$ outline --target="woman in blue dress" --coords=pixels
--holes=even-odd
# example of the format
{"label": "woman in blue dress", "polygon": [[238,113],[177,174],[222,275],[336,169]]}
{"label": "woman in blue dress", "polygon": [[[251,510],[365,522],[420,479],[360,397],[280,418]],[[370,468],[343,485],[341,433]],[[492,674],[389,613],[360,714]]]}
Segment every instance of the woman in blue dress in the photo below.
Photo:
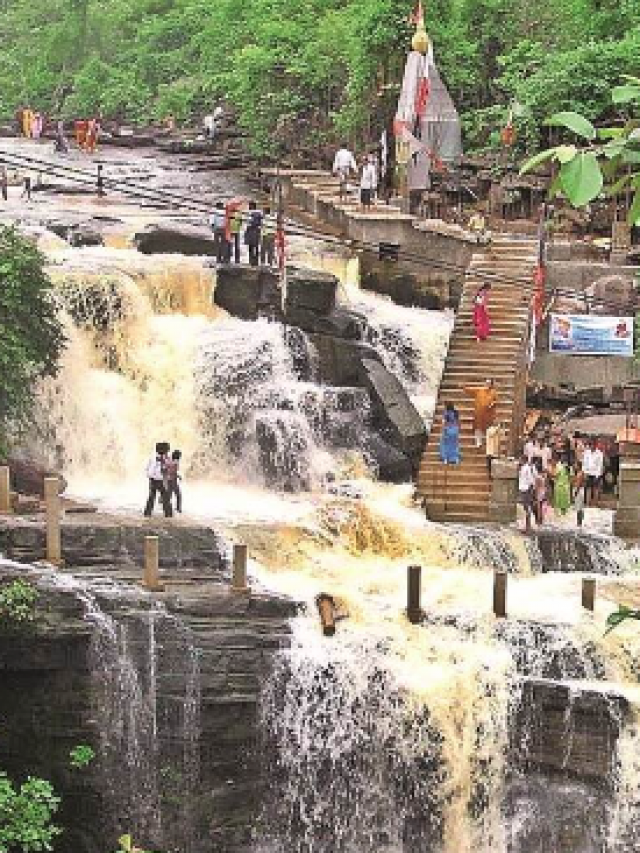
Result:
{"label": "woman in blue dress", "polygon": [[444,410],[442,435],[440,445],[440,455],[441,461],[445,464],[459,464],[461,460],[460,445],[460,425],[458,413],[452,403],[447,403]]}

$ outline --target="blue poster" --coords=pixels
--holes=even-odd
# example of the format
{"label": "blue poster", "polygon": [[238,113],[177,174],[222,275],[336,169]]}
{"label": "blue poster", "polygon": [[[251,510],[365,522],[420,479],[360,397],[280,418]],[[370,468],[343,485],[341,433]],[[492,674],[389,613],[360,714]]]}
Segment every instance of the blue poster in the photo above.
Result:
{"label": "blue poster", "polygon": [[629,317],[618,317],[587,315],[570,315],[552,314],[550,319],[549,340],[550,353],[632,357],[634,353],[634,319]]}

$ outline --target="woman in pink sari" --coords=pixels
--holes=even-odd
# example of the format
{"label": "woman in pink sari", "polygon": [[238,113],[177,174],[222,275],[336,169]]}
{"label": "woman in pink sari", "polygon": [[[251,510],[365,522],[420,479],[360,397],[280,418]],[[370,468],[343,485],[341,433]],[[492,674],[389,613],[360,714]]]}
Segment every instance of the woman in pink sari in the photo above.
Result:
{"label": "woman in pink sari", "polygon": [[473,318],[473,324],[477,342],[484,341],[489,337],[491,330],[491,326],[487,308],[489,293],[491,286],[488,282],[482,286],[478,291],[474,299]]}

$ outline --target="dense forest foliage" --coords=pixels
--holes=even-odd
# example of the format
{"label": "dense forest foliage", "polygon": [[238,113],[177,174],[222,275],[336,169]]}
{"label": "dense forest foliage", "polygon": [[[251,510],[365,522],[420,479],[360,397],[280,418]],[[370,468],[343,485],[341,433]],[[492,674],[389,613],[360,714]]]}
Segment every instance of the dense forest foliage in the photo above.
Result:
{"label": "dense forest foliage", "polygon": [[[0,111],[6,119],[22,103],[64,117],[97,112],[143,122],[173,114],[179,121],[194,118],[223,98],[234,107],[258,150],[275,152],[294,137],[314,146],[346,134],[354,139],[376,133],[392,111],[410,35],[411,0],[0,0],[0,30],[4,49],[0,55]],[[609,90],[625,74],[640,74],[640,16],[638,0],[428,0],[425,7],[428,30],[434,43],[437,62],[464,119],[467,148],[481,148],[493,143],[514,101],[521,147],[536,148],[541,118],[559,109],[572,108],[596,120],[610,110]]]}

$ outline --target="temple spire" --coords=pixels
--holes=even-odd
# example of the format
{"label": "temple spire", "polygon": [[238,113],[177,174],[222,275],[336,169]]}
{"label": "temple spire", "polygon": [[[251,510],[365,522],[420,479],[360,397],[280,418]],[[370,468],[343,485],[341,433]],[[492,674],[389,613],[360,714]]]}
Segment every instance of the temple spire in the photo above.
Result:
{"label": "temple spire", "polygon": [[425,56],[429,49],[430,42],[429,37],[426,31],[423,6],[421,0],[418,0],[418,4],[416,9],[411,18],[411,22],[416,24],[416,30],[413,36],[411,44],[413,50]]}

